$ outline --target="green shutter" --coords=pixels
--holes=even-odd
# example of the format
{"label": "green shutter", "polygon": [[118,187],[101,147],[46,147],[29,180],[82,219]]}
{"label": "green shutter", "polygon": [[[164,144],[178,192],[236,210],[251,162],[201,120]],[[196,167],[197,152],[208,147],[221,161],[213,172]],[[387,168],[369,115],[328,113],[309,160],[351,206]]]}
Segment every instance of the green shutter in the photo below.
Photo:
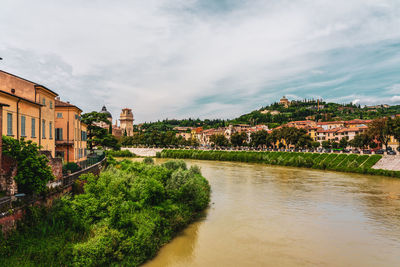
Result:
{"label": "green shutter", "polygon": [[32,118],[31,121],[31,136],[32,138],[36,137],[35,134],[35,118]]}
{"label": "green shutter", "polygon": [[21,136],[24,137],[26,136],[25,126],[26,122],[26,118],[25,116],[21,116]]}
{"label": "green shutter", "polygon": [[13,135],[12,126],[12,113],[7,113],[7,135]]}

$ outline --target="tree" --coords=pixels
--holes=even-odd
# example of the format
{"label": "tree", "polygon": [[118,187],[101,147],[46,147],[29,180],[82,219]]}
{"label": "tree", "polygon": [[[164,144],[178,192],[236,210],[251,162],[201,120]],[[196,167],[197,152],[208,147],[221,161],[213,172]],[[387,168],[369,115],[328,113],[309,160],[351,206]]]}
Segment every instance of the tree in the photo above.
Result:
{"label": "tree", "polygon": [[240,132],[242,133],[235,132],[237,133],[232,134],[231,139],[231,144],[234,146],[241,147],[246,142],[247,138],[247,134],[244,132]]}
{"label": "tree", "polygon": [[392,129],[390,126],[392,122],[390,120],[392,119],[383,118],[379,118],[374,120],[369,124],[368,134],[375,138],[383,145],[384,145],[386,150],[387,150],[389,141],[390,141],[390,137],[392,133]]}
{"label": "tree", "polygon": [[250,137],[251,137],[251,141],[250,143],[252,147],[261,147],[267,145],[268,133],[268,132],[264,130],[260,130],[262,131],[253,132]]}
{"label": "tree", "polygon": [[224,135],[220,134],[215,134],[210,137],[210,142],[214,144],[215,146],[220,147],[228,146],[229,142],[227,138]]}
{"label": "tree", "polygon": [[314,149],[318,149],[316,148],[320,147],[320,143],[317,141],[315,141],[311,143],[311,144]]}
{"label": "tree", "polygon": [[332,145],[331,144],[330,140],[327,140],[322,142],[322,147],[325,149],[330,149]]}
{"label": "tree", "polygon": [[392,120],[389,121],[390,129],[391,127],[391,132],[393,136],[396,140],[400,142],[400,117],[396,117],[396,119]]}
{"label": "tree", "polygon": [[10,137],[3,136],[3,154],[12,157],[17,163],[17,174],[14,179],[18,186],[18,191],[22,193],[31,194],[38,194],[46,190],[48,182],[54,179],[54,177],[51,168],[48,164],[48,160],[46,156],[40,154],[38,146],[30,140],[26,141],[22,138],[21,140],[17,140]]}
{"label": "tree", "polygon": [[350,141],[350,145],[353,147],[363,149],[369,146],[373,141],[370,135],[363,133],[364,134],[359,134],[355,136],[353,140]]}
{"label": "tree", "polygon": [[339,143],[339,148],[344,149],[348,146],[348,140],[344,137],[342,138],[341,139]]}
{"label": "tree", "polygon": [[[118,141],[113,135],[109,133],[111,125],[111,123],[107,118],[106,114],[97,112],[89,112],[91,113],[86,113],[82,115],[82,122],[88,126],[88,137],[87,141],[89,149],[92,150],[94,146],[101,146],[115,149],[119,149]],[[100,123],[105,123],[109,125],[109,129],[108,130],[99,126]],[[111,130],[112,132],[112,127]]]}

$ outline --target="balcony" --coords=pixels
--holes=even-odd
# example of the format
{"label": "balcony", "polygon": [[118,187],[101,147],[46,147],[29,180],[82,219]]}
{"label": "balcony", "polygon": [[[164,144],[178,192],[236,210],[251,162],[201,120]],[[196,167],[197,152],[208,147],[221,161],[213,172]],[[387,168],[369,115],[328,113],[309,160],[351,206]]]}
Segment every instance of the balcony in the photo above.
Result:
{"label": "balcony", "polygon": [[74,141],[72,140],[55,140],[55,144],[58,145],[73,145],[74,143]]}

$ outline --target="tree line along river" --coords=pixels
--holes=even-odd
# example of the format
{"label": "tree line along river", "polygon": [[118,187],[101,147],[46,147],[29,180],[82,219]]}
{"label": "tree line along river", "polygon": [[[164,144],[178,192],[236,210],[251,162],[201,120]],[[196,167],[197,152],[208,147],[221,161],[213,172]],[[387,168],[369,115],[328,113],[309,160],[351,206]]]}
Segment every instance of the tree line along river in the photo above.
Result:
{"label": "tree line along river", "polygon": [[[400,180],[393,178],[286,167],[279,167],[245,163],[186,160],[189,165],[195,164],[201,167],[203,175],[209,180],[212,189],[211,204],[202,219],[192,224],[168,244],[163,247],[155,258],[143,265],[147,267],[164,266],[389,266],[400,266]],[[156,161],[163,162],[164,158]]]}

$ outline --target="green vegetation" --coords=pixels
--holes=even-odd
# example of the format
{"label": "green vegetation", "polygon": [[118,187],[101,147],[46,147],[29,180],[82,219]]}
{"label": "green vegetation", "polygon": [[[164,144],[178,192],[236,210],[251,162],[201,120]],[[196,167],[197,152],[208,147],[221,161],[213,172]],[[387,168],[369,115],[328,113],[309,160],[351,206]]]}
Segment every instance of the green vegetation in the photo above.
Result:
{"label": "green vegetation", "polygon": [[[111,148],[115,150],[120,150],[120,145],[117,140],[112,134],[112,126],[106,115],[106,114],[93,111],[93,112],[83,114],[81,118],[82,122],[88,126],[87,141],[88,148],[92,151],[95,146],[100,147]],[[108,129],[103,128],[98,126],[99,123],[104,123],[108,125]]]}
{"label": "green vegetation", "polygon": [[191,150],[169,150],[167,149],[157,154],[157,157],[168,158],[179,158],[184,159],[186,158],[204,160],[234,161],[245,162],[264,163],[266,164],[299,167],[304,167],[318,169],[368,174],[381,175],[396,177],[400,177],[400,172],[398,171],[378,170],[370,168],[377,163],[382,157],[381,155],[365,155],[326,153],[309,153],[287,152],[256,152],[234,151]]}
{"label": "green vegetation", "polygon": [[108,167],[98,178],[92,175],[80,176],[88,181],[84,186],[84,193],[73,197],[64,197],[54,202],[50,209],[36,207],[32,207],[27,210],[25,219],[20,223],[15,231],[5,240],[0,238],[0,266],[137,266],[155,255],[159,248],[170,240],[184,227],[197,218],[208,205],[210,198],[210,188],[208,182],[199,172],[199,168],[193,167],[188,169],[183,161],[170,161],[158,166],[124,160]]}
{"label": "green vegetation", "polygon": [[143,146],[141,145],[147,146],[164,147],[191,146],[195,147],[199,146],[197,139],[192,139],[186,140],[181,136],[176,136],[176,132],[172,131],[163,132],[158,130],[150,130],[152,131],[141,132],[137,132],[132,136],[126,136],[122,137],[120,141],[121,145],[125,147],[134,146]]}
{"label": "green vegetation", "polygon": [[38,146],[30,140],[26,141],[22,138],[21,140],[17,140],[11,137],[2,136],[3,146],[2,145],[3,154],[13,158],[17,163],[17,174],[14,179],[18,186],[18,192],[29,194],[38,194],[47,190],[47,183],[55,178],[54,177],[51,168],[48,164],[48,158],[44,155],[40,154]]}
{"label": "green vegetation", "polygon": [[81,168],[77,163],[71,162],[69,162],[63,165],[63,174],[67,174],[68,172],[69,171],[71,172],[69,173],[74,173],[82,169]]}
{"label": "green vegetation", "polygon": [[[299,120],[304,120],[308,117],[315,121],[321,120],[324,121],[343,120],[362,119],[374,119],[393,115],[400,114],[400,105],[387,107],[381,106],[374,108],[361,107],[360,105],[350,104],[327,103],[322,101],[318,104],[316,100],[302,100],[300,101],[292,101],[291,105],[286,108],[278,103],[273,103],[258,110],[255,110],[247,114],[242,115],[237,118],[230,120],[223,120],[219,119],[213,120],[188,119],[178,120],[166,120],[142,124],[140,130],[151,131],[155,130],[160,132],[171,131],[175,127],[202,127],[205,129],[223,127],[233,124],[247,124],[252,125],[263,124],[267,124],[271,129],[288,122]],[[278,113],[273,115],[270,113],[263,114],[262,111],[274,111]]]}
{"label": "green vegetation", "polygon": [[108,150],[104,153],[106,153],[106,156],[119,157],[136,157],[136,155],[128,150]]}

